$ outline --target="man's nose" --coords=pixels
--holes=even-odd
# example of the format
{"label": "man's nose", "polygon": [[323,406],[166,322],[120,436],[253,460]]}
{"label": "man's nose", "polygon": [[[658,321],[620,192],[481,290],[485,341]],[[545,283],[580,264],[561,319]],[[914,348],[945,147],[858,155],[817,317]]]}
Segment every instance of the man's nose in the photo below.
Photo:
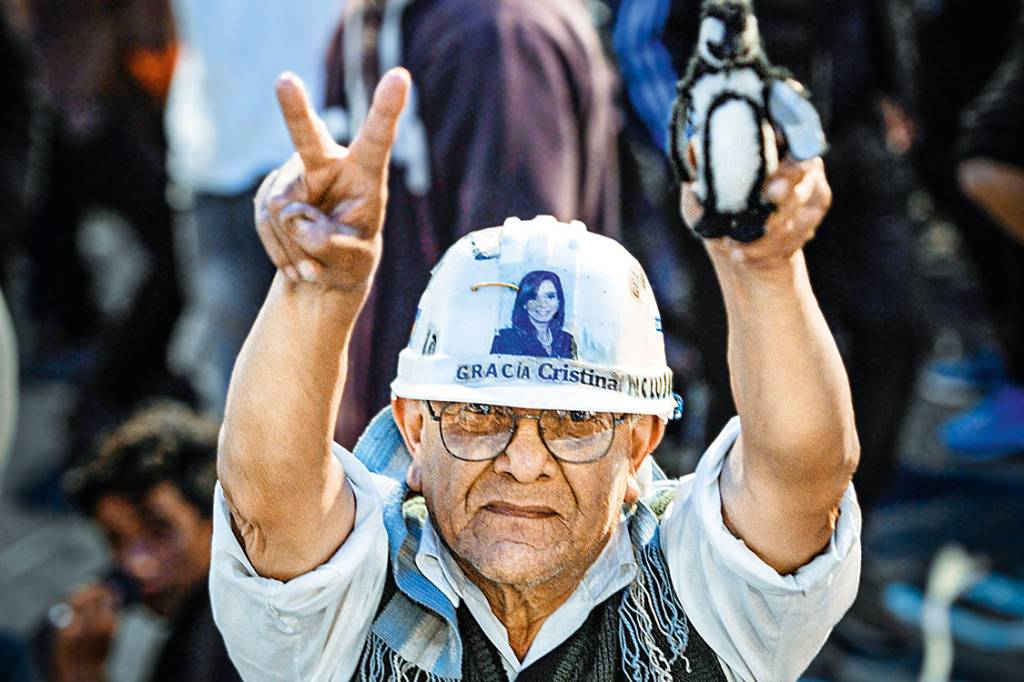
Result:
{"label": "man's nose", "polygon": [[517,429],[505,450],[494,461],[495,471],[509,474],[521,483],[528,483],[552,476],[552,467],[558,467],[553,457],[549,452],[540,435],[538,419],[519,417]]}

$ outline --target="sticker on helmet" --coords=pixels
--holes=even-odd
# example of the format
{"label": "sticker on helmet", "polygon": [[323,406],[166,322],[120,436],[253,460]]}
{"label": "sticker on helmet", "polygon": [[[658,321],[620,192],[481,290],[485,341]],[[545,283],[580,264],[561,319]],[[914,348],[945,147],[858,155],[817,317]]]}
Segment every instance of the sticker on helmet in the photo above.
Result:
{"label": "sticker on helmet", "polygon": [[490,354],[496,354],[577,359],[577,346],[573,335],[563,328],[566,316],[566,298],[559,275],[547,270],[535,270],[526,274],[520,281],[511,316],[510,326],[497,330],[490,349]]}
{"label": "sticker on helmet", "polygon": [[656,375],[637,375],[570,360],[553,361],[542,358],[524,358],[520,360],[507,362],[486,360],[460,363],[456,366],[452,381],[457,384],[478,385],[494,385],[519,381],[535,383],[572,384],[625,394],[632,397],[647,399],[663,399],[672,395],[672,370]]}
{"label": "sticker on helmet", "polygon": [[427,332],[426,337],[422,349],[422,355],[427,356],[432,355],[436,352],[438,335],[437,336],[437,331],[433,326],[429,326]]}
{"label": "sticker on helmet", "polygon": [[639,300],[641,297],[641,292],[645,289],[647,284],[645,275],[641,267],[637,264],[630,270],[630,289],[633,296]]}

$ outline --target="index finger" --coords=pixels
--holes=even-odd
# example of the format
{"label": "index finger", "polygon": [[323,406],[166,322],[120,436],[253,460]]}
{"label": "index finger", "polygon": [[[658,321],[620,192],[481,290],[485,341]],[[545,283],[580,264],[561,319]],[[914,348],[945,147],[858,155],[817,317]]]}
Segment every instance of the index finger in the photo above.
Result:
{"label": "index finger", "polygon": [[397,129],[398,120],[405,106],[411,83],[410,75],[405,69],[398,67],[390,70],[384,75],[376,88],[371,106],[364,123],[349,148],[350,153],[366,170],[379,171],[387,166]]}
{"label": "index finger", "polygon": [[317,115],[309,100],[306,90],[300,78],[294,74],[285,72],[277,81],[276,90],[277,99],[293,144],[307,170],[314,168],[327,159],[334,144],[325,125]]}

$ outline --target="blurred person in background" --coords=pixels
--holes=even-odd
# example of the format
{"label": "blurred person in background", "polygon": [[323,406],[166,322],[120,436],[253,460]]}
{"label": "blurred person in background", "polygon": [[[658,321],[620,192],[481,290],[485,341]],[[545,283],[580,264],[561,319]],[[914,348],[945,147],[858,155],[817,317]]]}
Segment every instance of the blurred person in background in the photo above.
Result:
{"label": "blurred person in background", "polygon": [[42,635],[47,680],[106,680],[106,668],[117,630],[120,611],[136,602],[168,620],[170,633],[148,678],[155,681],[219,682],[240,679],[228,658],[223,641],[212,620],[207,585],[212,527],[210,516],[212,496],[216,479],[215,462],[218,426],[178,403],[160,402],[137,412],[104,440],[95,456],[67,474],[66,487],[77,506],[97,523],[106,538],[113,560],[113,569],[105,579],[80,587],[63,603],[50,610],[50,622]]}
{"label": "blurred person in background", "polygon": [[[962,251],[973,268],[972,275],[981,295],[980,306],[969,300],[968,305],[953,299],[948,315],[968,321],[958,327],[964,352],[958,360],[933,362],[926,377],[949,394],[986,397],[965,421],[954,420],[941,433],[946,447],[973,460],[1007,453],[1007,433],[994,433],[991,427],[1001,413],[1013,408],[1013,393],[1002,391],[1003,385],[1024,382],[1024,295],[1024,248],[996,224],[987,212],[964,194],[957,167],[966,159],[982,157],[1012,163],[1020,143],[1011,136],[1016,94],[1011,89],[999,95],[999,82],[986,87],[1014,44],[1015,27],[1022,13],[1021,0],[989,0],[980,6],[969,0],[945,0],[933,3],[918,3],[915,42],[918,53],[916,118],[921,140],[914,150],[919,174],[940,210],[951,218],[961,239]],[[1013,65],[1008,62],[998,77],[1006,87],[1014,88]],[[979,179],[968,177],[969,163],[960,176],[967,182]]]}
{"label": "blurred person in background", "polygon": [[1024,142],[1024,17],[1017,23],[1013,44],[994,77],[966,113],[964,124],[965,136],[960,145],[961,160],[958,166],[959,183],[965,194],[980,206],[1018,242],[1024,243]]}
{"label": "blurred person in background", "polygon": [[[1024,451],[1024,16],[1017,23],[1010,51],[980,95],[969,105],[963,118],[963,135],[958,146],[958,181],[964,194],[1005,230],[1005,236],[990,230],[988,237],[1001,246],[1001,255],[993,254],[987,265],[995,266],[1001,285],[995,297],[1002,302],[995,324],[1005,361],[1006,379],[997,383],[977,405],[947,422],[942,427],[943,440],[952,450],[974,458],[999,457]],[[986,229],[982,224],[973,229]]]}
{"label": "blurred person in background", "polygon": [[[167,367],[166,349],[182,304],[177,274],[170,210],[165,199],[164,147],[160,117],[173,59],[172,28],[164,0],[28,0],[31,36],[44,80],[47,118],[46,161],[38,202],[23,240],[33,269],[30,287],[31,309],[37,325],[36,366],[78,380],[81,390],[73,419],[77,452],[92,446],[92,437],[120,418],[144,395],[163,392],[174,384]],[[103,320],[93,296],[93,278],[79,250],[80,227],[89,209],[110,208],[126,220],[146,255],[145,273],[124,313],[111,320]],[[97,356],[90,360],[84,350],[97,337]]]}
{"label": "blurred person in background", "polygon": [[181,50],[169,93],[166,121],[170,178],[184,201],[186,223],[194,233],[194,253],[185,249],[183,268],[191,274],[188,318],[196,322],[190,337],[186,325],[181,328],[180,346],[173,355],[181,358],[206,410],[221,412],[233,363],[270,284],[274,270],[260,246],[256,235],[252,205],[255,189],[262,177],[291,154],[291,146],[273,96],[273,83],[282,70],[291,69],[306,81],[317,102],[322,98],[324,54],[345,0],[274,0],[254,4],[223,0],[170,0]]}
{"label": "blurred person in background", "polygon": [[615,141],[619,124],[613,106],[613,76],[583,0],[496,0],[488,3],[471,0],[349,0],[329,57],[327,104],[345,125],[336,137],[345,144],[367,113],[372,86],[389,67],[404,66],[414,75],[414,91],[401,121],[392,159],[383,259],[368,302],[353,331],[344,401],[346,411],[338,416],[335,438],[350,448],[373,415],[390,401],[389,389],[378,377],[395,375],[399,351],[406,345],[420,294],[438,257],[459,237],[481,226],[502,224],[506,217],[550,214],[564,221],[579,219],[592,231],[618,236],[618,171]]}
{"label": "blurred person in background", "polygon": [[[823,311],[835,335],[849,373],[863,455],[855,480],[866,519],[892,476],[898,456],[897,441],[914,385],[914,380],[926,342],[913,296],[912,230],[904,206],[910,183],[907,153],[911,143],[908,119],[903,111],[905,85],[891,36],[894,30],[882,5],[871,0],[757,0],[755,6],[766,51],[774,63],[787,68],[809,89],[824,123],[831,149],[825,159],[836,200],[817,237],[805,250]],[[651,145],[665,155],[676,81],[684,73],[698,35],[700,0],[617,0],[612,38],[633,118],[647,129]],[[685,234],[686,228],[668,213],[681,238],[674,242],[693,282],[690,337],[699,351],[710,393],[705,433],[715,434],[735,411],[726,364],[725,313],[714,275],[699,243]]]}

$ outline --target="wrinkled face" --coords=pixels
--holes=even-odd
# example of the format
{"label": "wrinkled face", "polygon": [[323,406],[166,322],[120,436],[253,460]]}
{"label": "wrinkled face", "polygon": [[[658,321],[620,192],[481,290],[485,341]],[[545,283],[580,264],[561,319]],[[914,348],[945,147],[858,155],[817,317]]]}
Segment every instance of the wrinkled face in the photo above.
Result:
{"label": "wrinkled face", "polygon": [[196,585],[207,577],[210,559],[211,521],[203,518],[172,484],[164,482],[157,485],[139,502],[115,495],[103,496],[96,504],[95,517],[105,535],[117,566],[138,584],[141,602],[160,615],[172,614]]}
{"label": "wrinkled face", "polygon": [[535,323],[547,323],[556,315],[559,309],[559,303],[556,290],[554,284],[549,280],[544,280],[538,287],[535,297],[526,303],[526,309],[529,316]]}
{"label": "wrinkled face", "polygon": [[[619,520],[631,473],[630,448],[630,422],[618,425],[610,452],[598,461],[585,464],[564,464],[549,454],[538,433],[536,420],[521,418],[517,432],[503,454],[488,462],[467,462],[452,457],[443,447],[437,422],[425,418],[420,448],[413,466],[419,468],[422,489],[431,517],[442,538],[460,562],[495,583],[528,587],[556,577],[568,570],[581,575],[600,553]],[[536,414],[537,410],[516,410],[521,413]]]}

